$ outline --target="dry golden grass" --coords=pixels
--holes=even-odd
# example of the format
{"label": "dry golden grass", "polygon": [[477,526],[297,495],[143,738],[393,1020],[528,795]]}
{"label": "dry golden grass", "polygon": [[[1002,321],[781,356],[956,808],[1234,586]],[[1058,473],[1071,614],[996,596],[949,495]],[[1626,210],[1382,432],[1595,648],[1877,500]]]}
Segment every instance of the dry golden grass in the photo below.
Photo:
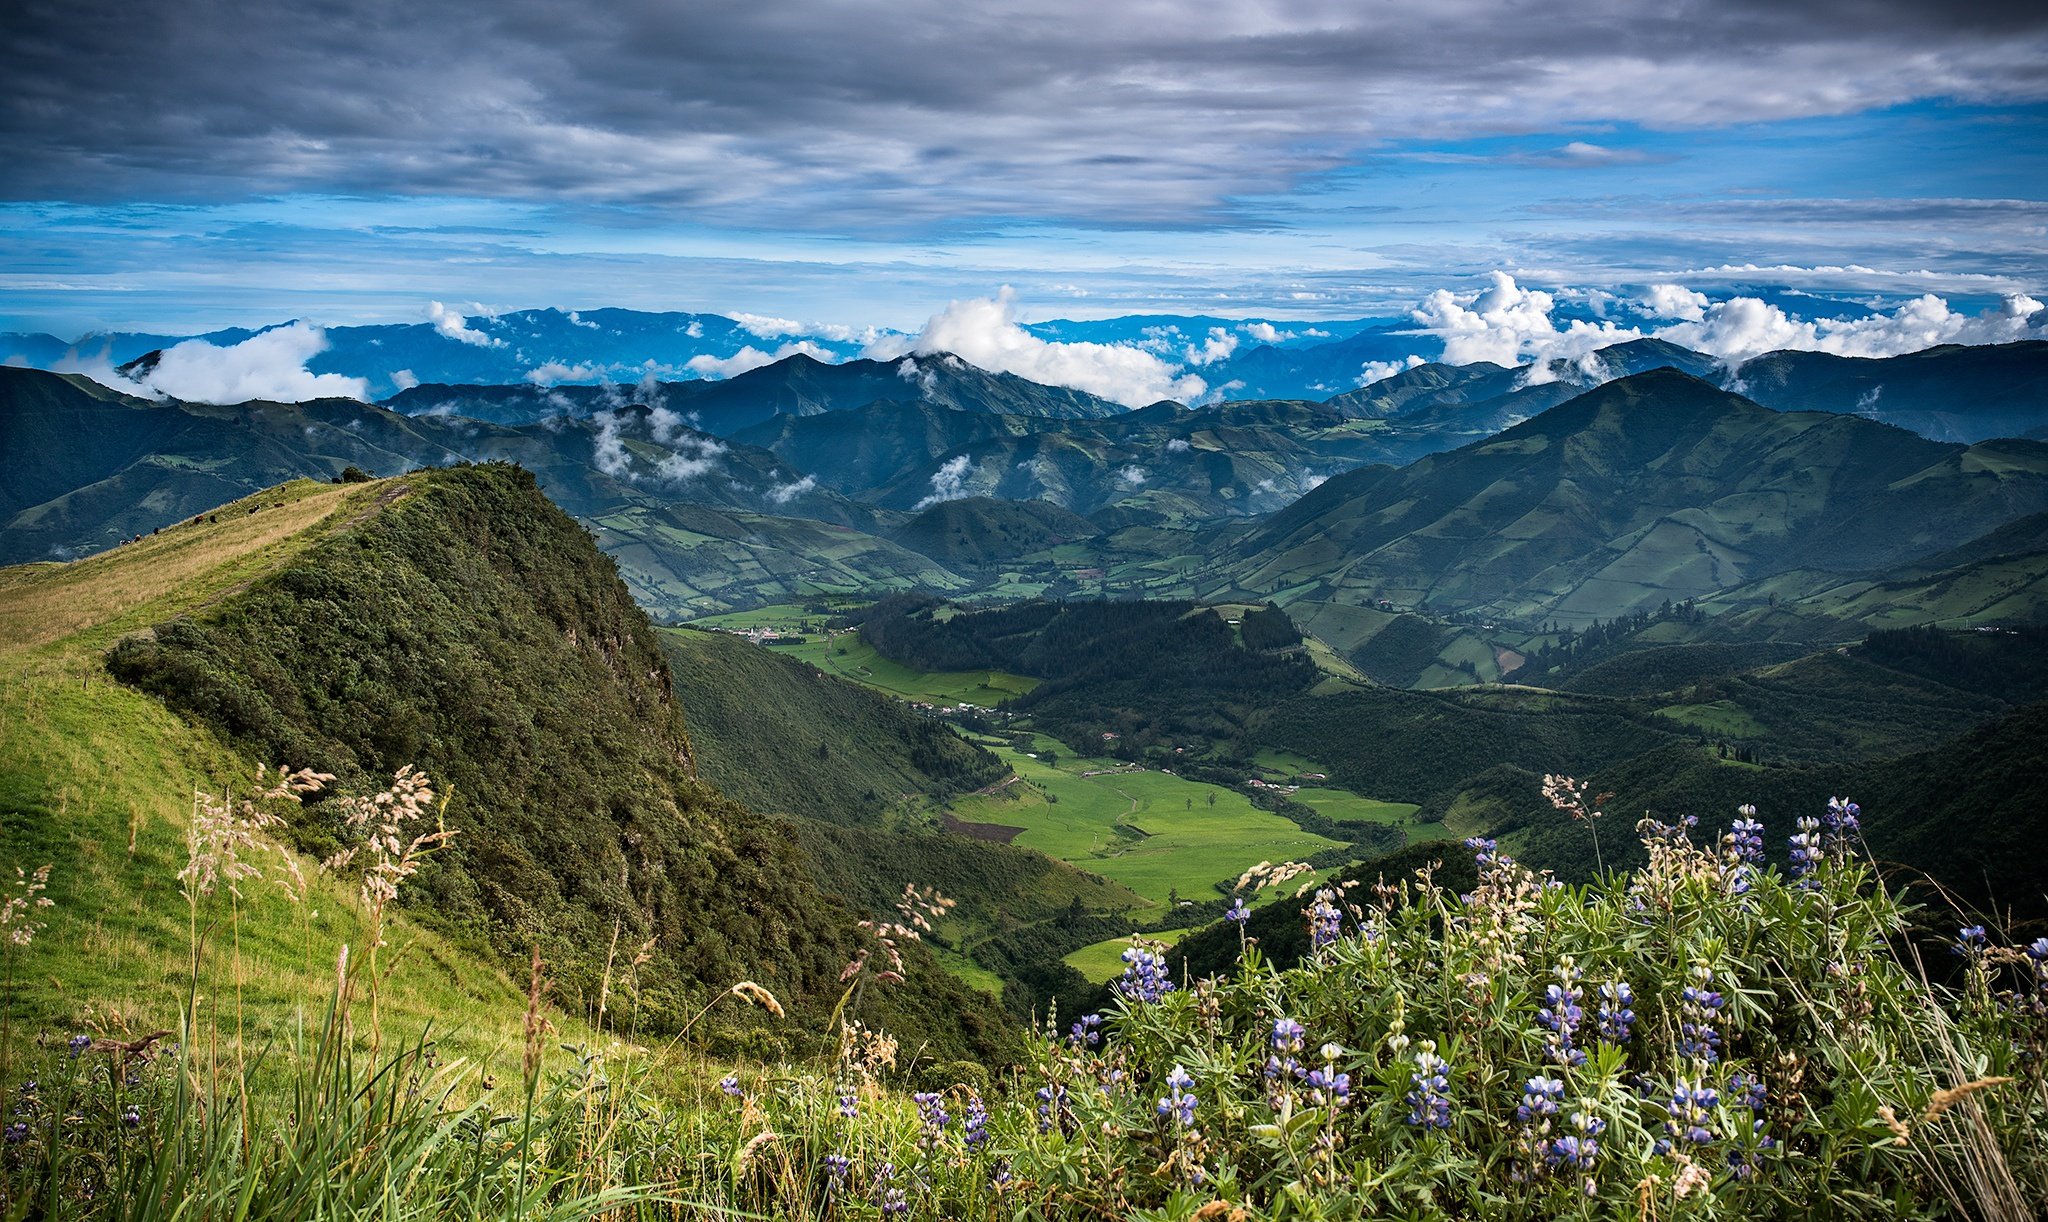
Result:
{"label": "dry golden grass", "polygon": [[232,503],[215,512],[216,523],[178,524],[159,533],[70,564],[41,563],[0,569],[0,653],[16,652],[59,641],[86,631],[142,620],[137,612],[148,611],[147,622],[160,621],[235,588],[317,541],[349,516],[336,511],[365,509],[403,481],[340,486],[299,480]]}

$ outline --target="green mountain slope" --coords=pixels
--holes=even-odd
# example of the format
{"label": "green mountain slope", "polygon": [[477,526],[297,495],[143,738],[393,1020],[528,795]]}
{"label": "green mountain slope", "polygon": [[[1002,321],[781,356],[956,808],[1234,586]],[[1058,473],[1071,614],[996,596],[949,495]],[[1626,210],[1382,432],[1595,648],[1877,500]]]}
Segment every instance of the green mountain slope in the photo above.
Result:
{"label": "green mountain slope", "polygon": [[944,501],[917,514],[889,533],[891,540],[931,558],[956,571],[965,572],[1007,560],[1042,552],[1068,542],[1091,537],[1100,532],[1091,521],[1047,501],[1006,501],[980,497]]}
{"label": "green mountain slope", "polygon": [[1758,402],[1781,410],[1820,410],[1854,414],[1900,426],[1938,440],[1970,443],[1998,437],[2048,437],[2048,342],[2026,341],[1999,345],[1970,346],[1944,345],[1884,359],[1842,357],[1827,353],[1783,351],[1766,354],[1743,364],[1730,386]]}
{"label": "green mountain slope", "polygon": [[[590,537],[542,496],[528,473],[505,465],[422,473],[382,487],[379,509],[243,589],[116,646],[109,669],[264,757],[314,765],[359,785],[408,763],[422,766],[453,792],[446,819],[460,834],[447,854],[413,884],[419,919],[509,959],[540,943],[565,991],[590,995],[600,986],[615,925],[623,946],[652,939],[653,966],[643,970],[643,1018],[654,1031],[682,1022],[711,991],[754,978],[814,1015],[832,1005],[839,970],[855,950],[854,912],[816,886],[786,832],[700,782],[665,660],[646,620]],[[963,1016],[943,980],[890,996],[903,1022],[955,1051],[984,1046],[994,1030]],[[312,851],[331,845],[337,830],[313,803],[294,831]]]}
{"label": "green mountain slope", "polygon": [[1535,622],[1583,623],[1714,591],[1803,565],[1845,572],[1884,566],[1959,543],[2048,504],[2048,445],[1998,441],[1964,449],[1847,416],[1772,412],[1674,370],[1657,370],[1611,382],[1489,440],[1394,471],[1368,468],[1331,481],[1232,545],[1221,566],[1231,589],[1315,601],[1448,605]]}

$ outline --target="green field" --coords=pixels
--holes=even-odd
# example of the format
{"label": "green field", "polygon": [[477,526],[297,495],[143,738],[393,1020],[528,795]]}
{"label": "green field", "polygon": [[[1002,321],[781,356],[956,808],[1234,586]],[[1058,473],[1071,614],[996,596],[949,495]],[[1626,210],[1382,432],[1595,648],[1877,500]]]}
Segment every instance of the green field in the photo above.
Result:
{"label": "green field", "polygon": [[804,632],[828,618],[793,605],[782,605],[714,616],[695,621],[696,626],[732,630],[768,629],[786,637],[802,637],[801,643],[773,645],[775,651],[811,664],[831,674],[905,700],[945,704],[969,703],[989,708],[1034,689],[1039,680],[999,671],[925,672],[906,667],[882,657],[854,632]]}
{"label": "green field", "polygon": [[[1092,982],[1105,982],[1119,976],[1125,967],[1120,955],[1132,944],[1133,936],[1126,936],[1110,939],[1083,947],[1066,955],[1063,961],[1080,972]],[[1134,936],[1163,943],[1169,946],[1175,945],[1193,930],[1177,929]]]}
{"label": "green field", "polygon": [[1738,739],[1760,738],[1767,735],[1766,727],[1747,711],[1730,701],[1723,700],[1710,703],[1668,706],[1657,710],[1659,714],[1713,735]]}
{"label": "green field", "polygon": [[962,820],[1023,828],[1014,841],[1115,881],[1162,905],[1175,893],[1194,900],[1214,897],[1214,884],[1233,878],[1258,861],[1297,860],[1339,844],[1306,832],[1285,818],[1254,808],[1243,793],[1154,771],[1128,770],[1112,761],[1060,758],[1054,767],[1004,746],[993,747],[1022,779],[991,794],[956,800],[951,809]]}

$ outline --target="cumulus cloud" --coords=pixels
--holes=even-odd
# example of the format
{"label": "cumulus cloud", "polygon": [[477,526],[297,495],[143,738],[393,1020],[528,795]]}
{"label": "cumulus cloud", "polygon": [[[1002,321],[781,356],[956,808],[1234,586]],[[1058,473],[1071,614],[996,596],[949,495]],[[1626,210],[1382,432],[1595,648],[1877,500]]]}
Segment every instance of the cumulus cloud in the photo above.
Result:
{"label": "cumulus cloud", "polygon": [[1116,473],[1118,481],[1125,486],[1134,488],[1143,485],[1148,480],[1148,472],[1142,467],[1132,464],[1121,467]]}
{"label": "cumulus cloud", "polygon": [[[728,447],[707,435],[681,433],[681,418],[664,408],[656,408],[646,416],[649,435],[665,452],[653,460],[651,478],[668,483],[681,483],[696,479],[713,469]],[[634,454],[626,444],[626,433],[637,417],[631,412],[615,409],[593,414],[593,466],[611,477],[638,483],[643,477],[634,470]]]}
{"label": "cumulus cloud", "polygon": [[588,382],[598,380],[604,376],[604,370],[587,363],[580,363],[572,367],[556,361],[549,361],[524,373],[524,380],[542,387],[551,387],[562,382]]}
{"label": "cumulus cloud", "polygon": [[467,325],[467,316],[452,310],[439,301],[429,301],[427,316],[437,332],[447,338],[478,347],[492,348],[505,346],[505,341],[488,335]]}
{"label": "cumulus cloud", "polygon": [[632,457],[625,446],[621,432],[621,414],[607,411],[594,417],[597,429],[594,439],[593,465],[606,475],[616,478],[628,478]]}
{"label": "cumulus cloud", "polygon": [[1182,438],[1173,438],[1166,443],[1166,450],[1171,453],[1183,453],[1188,451],[1192,448],[1190,440]]}
{"label": "cumulus cloud", "polygon": [[949,459],[930,478],[933,492],[913,505],[913,511],[919,511],[942,502],[965,498],[971,494],[965,485],[976,469],[965,454]]}
{"label": "cumulus cloud", "polygon": [[1359,375],[1359,386],[1366,386],[1393,376],[1403,371],[1426,363],[1420,356],[1412,354],[1402,360],[1368,361],[1362,365]]}
{"label": "cumulus cloud", "polygon": [[1639,303],[1646,314],[1656,318],[1696,322],[1702,322],[1710,301],[1705,295],[1676,284],[1663,283],[1649,286]]}
{"label": "cumulus cloud", "polygon": [[1206,366],[1228,358],[1234,353],[1238,345],[1238,337],[1221,327],[1212,327],[1200,347],[1190,346],[1186,351],[1187,364],[1194,366]]}
{"label": "cumulus cloud", "polygon": [[1266,344],[1275,344],[1292,337],[1292,333],[1282,333],[1271,324],[1263,321],[1245,325],[1243,329],[1248,336],[1258,342]]}
{"label": "cumulus cloud", "polygon": [[761,315],[745,312],[735,312],[730,316],[742,329],[759,338],[771,340],[785,336],[802,334],[805,328],[797,320]]}
{"label": "cumulus cloud", "polygon": [[771,353],[746,345],[729,357],[718,357],[703,353],[686,361],[683,368],[709,380],[723,380],[776,362],[801,353],[823,361],[830,361],[833,354],[809,341],[799,341],[782,346]]}
{"label": "cumulus cloud", "polygon": [[312,374],[305,363],[327,348],[328,342],[322,329],[300,322],[262,332],[238,344],[222,347],[200,339],[187,340],[162,351],[154,367],[130,380],[107,366],[103,358],[89,362],[58,363],[59,372],[79,372],[116,390],[214,404],[235,404],[257,399],[292,403],[330,396],[370,400],[368,380],[337,374]]}
{"label": "cumulus cloud", "polygon": [[413,389],[420,384],[420,380],[410,368],[392,371],[389,375],[390,379],[395,387],[401,391]]}
{"label": "cumulus cloud", "polygon": [[714,439],[704,435],[690,435],[679,438],[670,452],[656,462],[656,477],[670,483],[687,482],[707,473],[715,467],[717,458],[726,452],[726,447]]}
{"label": "cumulus cloud", "polygon": [[800,479],[786,483],[775,483],[768,489],[766,494],[769,500],[778,505],[784,505],[816,489],[817,481],[813,475],[805,475]]}
{"label": "cumulus cloud", "polygon": [[1018,323],[1014,290],[1005,285],[995,297],[954,301],[930,319],[916,337],[884,336],[867,345],[862,354],[875,359],[894,359],[901,356],[952,353],[981,368],[1011,373],[1040,383],[1081,390],[1133,408],[1168,399],[1191,401],[1208,389],[1201,378],[1187,374],[1153,354],[1133,347],[1087,342],[1053,342],[1034,337]]}
{"label": "cumulus cloud", "polygon": [[1560,329],[1551,316],[1556,299],[1549,293],[1520,287],[1508,273],[1495,271],[1484,291],[1460,293],[1437,289],[1411,314],[1423,332],[1443,339],[1445,363],[1462,364],[1483,360],[1509,366],[1531,361],[1522,381],[1527,385],[1555,380],[1560,362],[1577,377],[1595,379],[1604,374],[1591,353],[1613,344],[1649,336],[1711,355],[1733,367],[1773,350],[1802,350],[1872,358],[1894,356],[1942,344],[1989,344],[2048,338],[2048,318],[2040,301],[2023,293],[2006,294],[1997,306],[1974,314],[1954,310],[1946,300],[1929,292],[1890,310],[1857,317],[1796,318],[1777,305],[1752,296],[1735,296],[1718,302],[1678,284],[1652,285],[1640,303],[1652,317],[1677,320],[1649,330],[1573,319]]}

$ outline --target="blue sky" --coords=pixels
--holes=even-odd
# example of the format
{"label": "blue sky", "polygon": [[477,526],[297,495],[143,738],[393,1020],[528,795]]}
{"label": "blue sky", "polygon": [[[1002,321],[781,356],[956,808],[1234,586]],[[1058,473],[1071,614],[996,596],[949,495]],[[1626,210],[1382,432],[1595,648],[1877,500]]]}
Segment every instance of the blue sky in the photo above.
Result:
{"label": "blue sky", "polygon": [[578,13],[534,0],[485,7],[365,2],[291,13],[224,0],[174,0],[136,18],[122,5],[33,3],[21,22],[22,69],[0,109],[0,329],[188,331],[301,317],[328,324],[421,320],[428,301],[765,313],[821,322],[914,328],[947,303],[1011,285],[1027,318],[1161,312],[1315,318],[1404,312],[1437,287],[1468,288],[1497,268],[1526,284],[1576,291],[1676,281],[1711,295],[1777,283],[1878,301],[1935,291],[1963,308],[2048,286],[2048,18],[2037,4],[1938,12],[1923,4],[1633,4],[1376,6],[1032,3],[969,16],[941,3],[752,5],[741,12],[623,0]]}

